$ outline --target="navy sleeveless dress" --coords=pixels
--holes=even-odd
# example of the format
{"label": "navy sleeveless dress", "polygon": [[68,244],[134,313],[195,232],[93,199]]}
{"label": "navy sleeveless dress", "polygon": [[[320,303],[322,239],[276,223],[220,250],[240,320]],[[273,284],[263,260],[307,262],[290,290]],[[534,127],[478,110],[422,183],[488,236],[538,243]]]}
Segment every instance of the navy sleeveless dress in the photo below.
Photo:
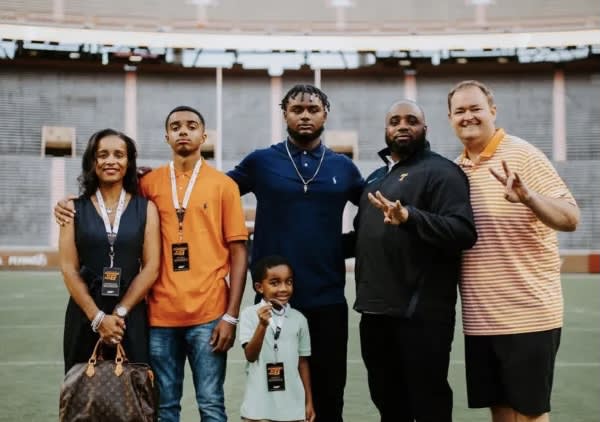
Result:
{"label": "navy sleeveless dress", "polygon": [[[110,266],[108,239],[102,218],[89,198],[81,197],[75,200],[75,240],[79,258],[80,274],[97,306],[108,315],[113,313],[114,309],[127,290],[131,282],[141,269],[147,209],[147,199],[133,195],[123,213],[114,247],[115,254],[114,266],[122,269],[119,297],[106,297],[101,295],[102,268]],[[99,333],[94,333],[85,314],[71,297],[67,306],[65,321],[63,344],[64,351],[65,373],[76,363],[87,362],[99,337]],[[126,329],[122,343],[129,361],[149,363],[148,340],[148,325],[146,304],[144,300],[130,310],[126,319]],[[114,357],[115,348],[109,345],[103,345],[104,358]]]}

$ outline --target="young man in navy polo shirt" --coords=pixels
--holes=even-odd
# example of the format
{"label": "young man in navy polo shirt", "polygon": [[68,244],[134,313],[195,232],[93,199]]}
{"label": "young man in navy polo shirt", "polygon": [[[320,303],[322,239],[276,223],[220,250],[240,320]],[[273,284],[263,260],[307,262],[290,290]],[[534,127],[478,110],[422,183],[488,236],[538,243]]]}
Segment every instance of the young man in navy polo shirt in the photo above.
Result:
{"label": "young man in navy polo shirt", "polygon": [[281,105],[289,136],[280,143],[252,152],[233,170],[227,174],[238,183],[241,195],[251,192],[255,194],[257,202],[252,259],[253,263],[266,256],[275,254],[287,257],[295,271],[295,293],[291,301],[292,306],[302,312],[308,320],[312,346],[310,362],[316,422],[342,422],[343,396],[346,379],[348,324],[348,310],[344,294],[345,268],[342,240],[342,214],[347,201],[358,204],[364,183],[359,171],[352,161],[346,156],[333,152],[322,143],[321,139],[330,106],[326,94],[312,85],[296,85],[284,96]]}

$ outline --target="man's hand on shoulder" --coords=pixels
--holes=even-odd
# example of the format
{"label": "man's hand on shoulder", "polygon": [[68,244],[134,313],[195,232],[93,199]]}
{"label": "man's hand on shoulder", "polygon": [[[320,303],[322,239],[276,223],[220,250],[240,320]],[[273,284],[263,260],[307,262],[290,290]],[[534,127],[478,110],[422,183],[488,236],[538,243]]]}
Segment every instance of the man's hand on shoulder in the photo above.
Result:
{"label": "man's hand on shoulder", "polygon": [[54,216],[57,223],[62,226],[69,224],[73,221],[75,214],[75,210],[72,201],[78,197],[76,196],[70,195],[62,199],[57,202],[54,208]]}
{"label": "man's hand on shoulder", "polygon": [[145,166],[138,166],[137,169],[136,174],[138,178],[139,179],[143,178],[145,175],[153,170],[151,167]]}

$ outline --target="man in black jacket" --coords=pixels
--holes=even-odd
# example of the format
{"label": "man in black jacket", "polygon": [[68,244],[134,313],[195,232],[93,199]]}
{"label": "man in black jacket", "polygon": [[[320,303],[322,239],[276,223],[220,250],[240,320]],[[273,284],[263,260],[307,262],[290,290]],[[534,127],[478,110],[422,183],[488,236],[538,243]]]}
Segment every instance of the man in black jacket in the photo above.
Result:
{"label": "man in black jacket", "polygon": [[371,397],[381,415],[381,422],[444,422],[452,420],[452,391],[447,381],[450,353],[454,330],[456,301],[462,250],[472,247],[477,239],[470,201],[468,180],[460,168],[449,160],[431,151],[426,136],[427,127],[422,109],[413,101],[403,100],[393,104],[387,113],[385,135],[387,147],[379,153],[386,164],[368,177],[355,223],[357,234],[356,257],[356,281],[357,295],[354,309],[361,313],[360,331],[362,356],[366,366]]}

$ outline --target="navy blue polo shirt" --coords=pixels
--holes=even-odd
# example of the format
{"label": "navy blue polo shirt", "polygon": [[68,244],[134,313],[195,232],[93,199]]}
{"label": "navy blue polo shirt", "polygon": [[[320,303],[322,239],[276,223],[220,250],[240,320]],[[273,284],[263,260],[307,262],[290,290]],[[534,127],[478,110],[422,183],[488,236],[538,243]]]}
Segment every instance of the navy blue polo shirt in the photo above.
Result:
{"label": "navy blue polo shirt", "polygon": [[345,267],[342,245],[342,218],[344,207],[348,201],[358,204],[364,183],[359,171],[353,162],[346,156],[334,152],[322,144],[310,151],[303,151],[290,142],[287,143],[294,162],[305,180],[312,179],[323,157],[322,165],[305,193],[302,181],[298,175],[287,153],[284,141],[267,148],[254,151],[245,158],[228,175],[236,181],[242,195],[252,191],[257,199],[253,247],[251,255],[251,263],[269,255],[280,255],[288,259],[293,268],[295,289],[291,302],[294,307],[304,309],[320,306],[344,303]]}

